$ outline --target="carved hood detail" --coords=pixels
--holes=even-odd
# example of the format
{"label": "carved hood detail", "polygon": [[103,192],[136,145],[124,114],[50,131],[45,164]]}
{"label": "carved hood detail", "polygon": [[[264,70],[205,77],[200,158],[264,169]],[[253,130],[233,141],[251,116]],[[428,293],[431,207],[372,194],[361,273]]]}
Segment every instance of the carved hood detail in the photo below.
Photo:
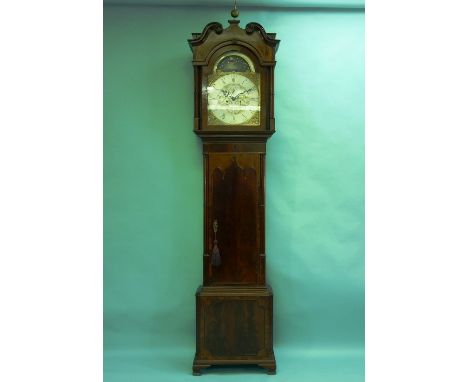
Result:
{"label": "carved hood detail", "polygon": [[219,22],[212,22],[207,24],[201,33],[192,33],[192,39],[187,40],[194,56],[193,65],[207,65],[209,58],[213,52],[222,47],[231,44],[236,44],[244,46],[256,53],[262,65],[269,66],[275,64],[275,53],[278,48],[280,41],[276,39],[276,33],[266,33],[265,29],[258,23],[252,22],[247,24],[245,29],[239,27],[239,20],[229,20],[229,25],[225,30]]}

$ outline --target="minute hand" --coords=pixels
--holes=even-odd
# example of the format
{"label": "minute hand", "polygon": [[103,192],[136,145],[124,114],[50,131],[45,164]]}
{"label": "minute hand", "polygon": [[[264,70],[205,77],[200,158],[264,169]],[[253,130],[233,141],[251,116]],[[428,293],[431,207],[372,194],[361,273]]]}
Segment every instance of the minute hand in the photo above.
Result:
{"label": "minute hand", "polygon": [[235,100],[241,95],[245,93],[249,92],[255,89],[255,87],[253,87],[251,88],[246,90],[239,93],[234,97],[231,99]]}

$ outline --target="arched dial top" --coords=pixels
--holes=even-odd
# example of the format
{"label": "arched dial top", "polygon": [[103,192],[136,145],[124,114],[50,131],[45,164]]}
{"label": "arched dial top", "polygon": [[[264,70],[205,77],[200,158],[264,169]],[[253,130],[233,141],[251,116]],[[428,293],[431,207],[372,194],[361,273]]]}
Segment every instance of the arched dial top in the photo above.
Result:
{"label": "arched dial top", "polygon": [[218,71],[229,72],[255,72],[255,67],[253,63],[249,57],[242,53],[238,52],[228,52],[220,57],[217,61],[214,66],[214,72]]}
{"label": "arched dial top", "polygon": [[208,77],[208,84],[207,88],[208,100],[208,125],[232,125],[255,126],[260,124],[260,78],[259,74],[255,72],[255,66],[249,57],[241,52],[233,51],[225,54],[218,59],[213,68],[213,74]]}

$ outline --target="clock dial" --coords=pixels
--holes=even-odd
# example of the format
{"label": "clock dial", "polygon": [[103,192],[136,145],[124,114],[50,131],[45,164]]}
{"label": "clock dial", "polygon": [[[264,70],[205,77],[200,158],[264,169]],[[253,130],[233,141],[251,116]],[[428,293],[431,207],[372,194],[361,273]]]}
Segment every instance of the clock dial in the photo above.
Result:
{"label": "clock dial", "polygon": [[208,87],[208,112],[216,118],[216,124],[240,125],[244,124],[251,125],[258,125],[258,116],[260,109],[260,96],[258,87],[252,79],[243,74],[233,72],[220,76],[213,80]]}

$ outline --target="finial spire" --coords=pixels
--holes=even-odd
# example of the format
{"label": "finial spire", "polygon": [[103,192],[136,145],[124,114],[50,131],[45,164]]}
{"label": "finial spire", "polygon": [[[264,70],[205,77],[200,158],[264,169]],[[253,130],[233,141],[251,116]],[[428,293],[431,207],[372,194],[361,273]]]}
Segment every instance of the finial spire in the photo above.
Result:
{"label": "finial spire", "polygon": [[237,8],[237,0],[234,0],[234,7],[231,11],[231,15],[233,18],[237,18],[239,16],[239,12]]}

